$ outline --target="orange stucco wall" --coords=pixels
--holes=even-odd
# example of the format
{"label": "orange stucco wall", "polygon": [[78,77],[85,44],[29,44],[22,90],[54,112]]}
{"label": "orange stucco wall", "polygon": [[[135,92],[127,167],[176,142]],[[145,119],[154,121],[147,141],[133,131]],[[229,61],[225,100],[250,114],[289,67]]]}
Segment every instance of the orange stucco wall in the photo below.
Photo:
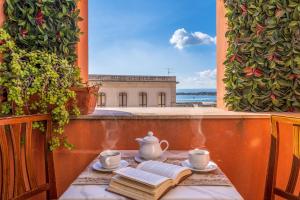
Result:
{"label": "orange stucco wall", "polygon": [[0,28],[2,26],[5,20],[5,18],[4,11],[2,10],[4,10],[3,5],[5,1],[6,0],[0,0]]}
{"label": "orange stucco wall", "polygon": [[[70,124],[66,127],[65,132],[68,136],[71,143],[75,144],[76,148],[71,151],[61,149],[54,152],[54,160],[58,195],[62,194],[72,182],[98,154],[102,149],[138,149],[138,146],[134,139],[137,137],[143,137],[147,131],[152,130],[158,138],[168,140],[170,144],[170,149],[187,150],[197,147],[206,147],[211,153],[211,157],[221,168],[230,179],[245,200],[258,200],[263,199],[264,188],[268,159],[270,139],[270,119],[221,119],[149,119],[145,120],[139,119],[135,119],[117,120],[119,119],[105,120],[98,119],[92,120],[72,120]],[[284,125],[280,124],[280,138],[283,144],[279,146],[279,163],[277,177],[277,185],[281,188],[285,188],[287,183],[292,156],[292,147],[291,143],[292,139],[292,127],[289,125]],[[34,138],[35,171],[38,175],[39,183],[44,181],[43,153],[42,148],[44,134],[35,133]],[[299,194],[300,182],[295,192]]]}
{"label": "orange stucco wall", "polygon": [[80,9],[80,15],[83,19],[83,21],[79,22],[78,26],[79,25],[81,32],[83,32],[83,33],[80,38],[80,43],[79,41],[77,49],[78,59],[77,64],[80,68],[81,72],[81,77],[83,82],[87,82],[88,80],[88,0],[80,0],[78,4],[78,8]]}
{"label": "orange stucco wall", "polygon": [[223,98],[225,93],[225,86],[223,81],[225,68],[223,64],[225,60],[226,54],[227,44],[225,36],[226,30],[227,29],[226,22],[225,13],[224,0],[216,0],[216,6],[217,20],[216,25],[217,37],[216,41],[217,51],[216,64],[217,62],[217,107],[225,109],[226,108],[224,102]]}
{"label": "orange stucco wall", "polygon": [[55,163],[58,191],[60,195],[93,158],[103,149],[137,149],[138,146],[134,139],[145,135],[150,129],[161,139],[165,139],[169,141],[171,149],[177,149],[186,150],[197,147],[205,147],[210,150],[212,159],[217,162],[233,183],[245,199],[262,199],[266,172],[269,148],[269,143],[270,123],[269,119],[195,119],[191,120],[185,119],[165,119],[153,120],[149,119],[145,120],[139,119],[117,120],[72,120],[70,124],[65,129],[70,141],[77,147],[74,151],[61,150],[55,152]]}

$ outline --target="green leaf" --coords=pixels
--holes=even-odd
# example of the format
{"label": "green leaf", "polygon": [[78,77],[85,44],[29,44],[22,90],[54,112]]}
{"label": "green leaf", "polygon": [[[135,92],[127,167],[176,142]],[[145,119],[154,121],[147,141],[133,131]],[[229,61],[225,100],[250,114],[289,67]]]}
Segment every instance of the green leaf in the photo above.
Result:
{"label": "green leaf", "polygon": [[299,23],[298,21],[292,21],[289,23],[289,27],[295,27],[300,24]]}
{"label": "green leaf", "polygon": [[8,6],[9,9],[13,10],[14,8],[12,4],[11,0],[6,0],[6,2]]}
{"label": "green leaf", "polygon": [[[225,76],[224,80],[226,92],[224,100],[229,109],[239,111],[287,111],[291,106],[293,101],[294,105],[299,105],[297,109],[300,111],[300,78],[295,75],[300,75],[300,54],[299,41],[300,35],[299,31],[300,25],[300,5],[298,0],[280,1],[276,0],[266,1],[261,0],[257,1],[227,0],[225,4],[228,27],[227,31],[225,35],[228,42],[228,46],[225,63]],[[240,4],[247,3],[247,12],[246,16],[242,16]],[[263,72],[257,71],[245,73],[244,69],[259,69]],[[241,63],[231,59],[235,55],[239,55]],[[276,95],[276,99],[271,100],[270,96],[272,93]]]}

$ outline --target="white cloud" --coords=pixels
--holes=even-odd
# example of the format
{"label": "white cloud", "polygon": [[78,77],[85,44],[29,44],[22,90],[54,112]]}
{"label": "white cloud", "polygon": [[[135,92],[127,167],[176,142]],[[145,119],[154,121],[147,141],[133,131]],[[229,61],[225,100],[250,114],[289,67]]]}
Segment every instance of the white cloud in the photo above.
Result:
{"label": "white cloud", "polygon": [[195,73],[199,75],[198,78],[203,79],[214,79],[215,81],[216,77],[216,69],[210,70],[212,69],[209,69]]}
{"label": "white cloud", "polygon": [[200,32],[195,32],[189,33],[183,28],[179,29],[177,29],[173,34],[169,41],[170,43],[176,47],[176,48],[181,49],[185,48],[186,46],[197,45],[204,45],[215,44],[216,42],[216,37],[211,37],[210,35]]}
{"label": "white cloud", "polygon": [[190,76],[182,77],[178,77],[180,84],[179,83],[179,88],[189,89],[190,88],[216,88],[216,69],[208,69],[201,71],[197,72]]}

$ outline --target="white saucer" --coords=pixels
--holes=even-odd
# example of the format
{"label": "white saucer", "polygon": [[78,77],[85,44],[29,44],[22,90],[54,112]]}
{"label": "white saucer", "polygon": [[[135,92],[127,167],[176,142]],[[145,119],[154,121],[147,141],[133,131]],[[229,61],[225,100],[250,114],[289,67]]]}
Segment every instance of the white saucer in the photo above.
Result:
{"label": "white saucer", "polygon": [[92,167],[94,170],[102,172],[111,172],[121,168],[127,167],[130,164],[125,160],[121,160],[119,167],[110,169],[103,168],[100,162],[98,161],[93,164]]}
{"label": "white saucer", "polygon": [[209,163],[205,169],[199,169],[193,168],[189,161],[190,160],[185,160],[181,162],[181,164],[182,166],[190,168],[192,171],[199,172],[210,172],[216,170],[218,168],[217,164],[211,161]]}
{"label": "white saucer", "polygon": [[[140,163],[142,162],[149,161],[145,159],[139,156],[141,155],[138,154],[134,157],[135,161],[136,161]],[[167,160],[167,158],[163,153],[163,155],[156,159],[154,160],[157,161],[163,162]]]}

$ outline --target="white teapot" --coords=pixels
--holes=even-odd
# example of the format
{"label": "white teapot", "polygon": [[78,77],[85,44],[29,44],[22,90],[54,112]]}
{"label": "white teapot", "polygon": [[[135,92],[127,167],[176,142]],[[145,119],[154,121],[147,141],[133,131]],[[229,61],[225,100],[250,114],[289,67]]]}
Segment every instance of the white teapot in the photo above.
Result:
{"label": "white teapot", "polygon": [[[149,131],[147,135],[143,138],[136,138],[136,141],[139,143],[140,147],[139,152],[139,156],[147,160],[153,160],[158,158],[168,149],[169,145],[168,141],[164,140],[159,141],[157,137],[153,136],[153,132]],[[161,144],[165,142],[166,146],[162,151]]]}

